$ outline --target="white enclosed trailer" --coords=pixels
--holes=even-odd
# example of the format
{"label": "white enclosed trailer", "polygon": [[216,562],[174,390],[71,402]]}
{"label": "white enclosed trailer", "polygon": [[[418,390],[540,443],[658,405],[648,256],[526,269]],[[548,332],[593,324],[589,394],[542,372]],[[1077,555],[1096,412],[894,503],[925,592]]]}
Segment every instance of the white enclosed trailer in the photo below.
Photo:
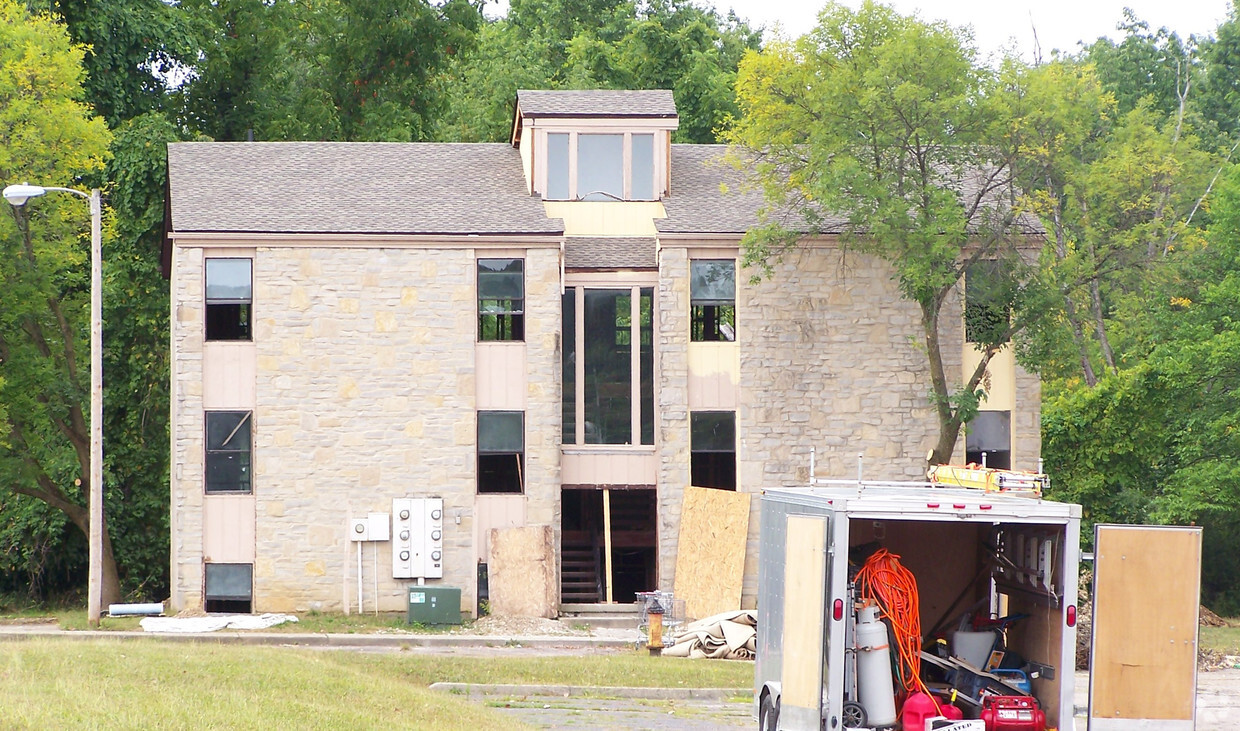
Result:
{"label": "white enclosed trailer", "polygon": [[1040,670],[1031,687],[1046,716],[1046,728],[1073,729],[1075,627],[1081,510],[1080,505],[924,483],[818,481],[813,488],[766,490],[761,498],[758,603],[758,648],[755,672],[755,701],[760,728],[811,731],[843,729],[847,663],[852,648],[847,647],[849,563],[849,548],[876,543],[897,556],[917,580],[922,630],[927,633],[979,603],[991,612],[1029,615],[1007,629],[1007,651],[1018,653]]}

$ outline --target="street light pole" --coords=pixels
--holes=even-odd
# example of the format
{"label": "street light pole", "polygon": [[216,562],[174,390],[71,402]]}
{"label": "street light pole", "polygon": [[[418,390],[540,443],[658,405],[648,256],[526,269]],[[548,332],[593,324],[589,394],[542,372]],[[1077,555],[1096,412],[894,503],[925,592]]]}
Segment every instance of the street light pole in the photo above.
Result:
{"label": "street light pole", "polygon": [[102,319],[101,226],[102,210],[100,190],[96,188],[87,193],[70,188],[35,186],[24,184],[6,186],[2,196],[16,207],[24,206],[30,198],[39,197],[50,191],[67,192],[89,200],[91,221],[90,404],[89,546],[88,599],[88,623],[96,629],[100,623],[102,600],[102,578],[104,521],[103,500],[103,467],[102,408],[103,400],[102,377]]}

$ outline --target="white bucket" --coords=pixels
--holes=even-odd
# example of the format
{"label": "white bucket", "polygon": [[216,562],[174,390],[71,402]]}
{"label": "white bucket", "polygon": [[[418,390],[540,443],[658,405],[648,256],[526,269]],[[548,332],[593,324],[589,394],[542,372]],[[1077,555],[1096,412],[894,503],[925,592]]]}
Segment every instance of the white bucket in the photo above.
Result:
{"label": "white bucket", "polygon": [[997,636],[994,631],[957,631],[952,634],[951,654],[960,659],[979,669],[985,669]]}

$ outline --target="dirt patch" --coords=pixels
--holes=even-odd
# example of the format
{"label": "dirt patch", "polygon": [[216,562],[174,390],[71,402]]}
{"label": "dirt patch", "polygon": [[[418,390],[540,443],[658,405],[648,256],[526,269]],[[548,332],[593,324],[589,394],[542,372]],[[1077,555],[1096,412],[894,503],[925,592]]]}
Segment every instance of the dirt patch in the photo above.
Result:
{"label": "dirt patch", "polygon": [[493,616],[481,617],[469,626],[458,630],[453,630],[449,634],[472,635],[533,636],[590,636],[590,630],[568,625],[558,620],[541,618]]}
{"label": "dirt patch", "polygon": [[55,617],[10,617],[8,618],[0,618],[0,625],[9,626],[48,625],[52,625],[57,624],[59,620]]}
{"label": "dirt patch", "polygon": [[1204,606],[1201,606],[1199,613],[1199,623],[1201,626],[1218,627],[1227,627],[1232,625],[1227,620],[1221,617]]}

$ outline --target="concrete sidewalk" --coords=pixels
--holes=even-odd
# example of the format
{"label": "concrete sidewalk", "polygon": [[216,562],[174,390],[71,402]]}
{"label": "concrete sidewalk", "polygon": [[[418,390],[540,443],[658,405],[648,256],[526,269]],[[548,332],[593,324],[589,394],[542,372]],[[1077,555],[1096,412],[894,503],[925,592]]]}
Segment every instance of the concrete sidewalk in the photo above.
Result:
{"label": "concrete sidewalk", "polygon": [[644,645],[644,637],[636,630],[596,630],[594,635],[502,635],[434,634],[392,632],[360,633],[313,633],[222,630],[198,633],[157,633],[138,631],[65,630],[49,624],[0,625],[0,642],[47,638],[78,640],[155,641],[321,648],[389,649],[396,650],[415,648],[436,649],[465,648],[501,648],[623,650],[637,649]]}

